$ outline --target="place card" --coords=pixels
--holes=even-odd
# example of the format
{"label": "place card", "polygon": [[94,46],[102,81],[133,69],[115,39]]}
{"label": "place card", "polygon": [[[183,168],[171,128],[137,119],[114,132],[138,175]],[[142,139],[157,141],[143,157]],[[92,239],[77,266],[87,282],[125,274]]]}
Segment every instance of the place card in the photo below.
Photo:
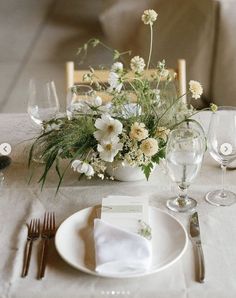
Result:
{"label": "place card", "polygon": [[135,233],[139,233],[140,227],[140,222],[145,222],[143,223],[149,224],[149,220],[148,207],[149,205],[148,198],[144,197],[119,196],[108,196],[102,200],[101,219],[112,225],[127,231]]}

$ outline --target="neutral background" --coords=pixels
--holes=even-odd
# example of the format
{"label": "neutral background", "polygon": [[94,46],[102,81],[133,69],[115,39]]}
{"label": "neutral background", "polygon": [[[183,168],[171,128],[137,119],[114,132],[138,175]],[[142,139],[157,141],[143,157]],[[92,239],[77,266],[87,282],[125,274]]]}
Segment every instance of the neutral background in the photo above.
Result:
{"label": "neutral background", "polygon": [[155,26],[154,60],[166,58],[169,66],[173,67],[177,58],[185,58],[187,62],[187,71],[188,79],[195,79],[202,82],[204,89],[205,105],[214,102],[220,105],[236,105],[236,86],[235,82],[236,74],[236,42],[235,38],[236,26],[236,0],[103,0],[0,0],[0,112],[25,112],[27,108],[27,96],[29,79],[33,77],[39,80],[54,79],[63,111],[65,106],[65,62],[71,60],[75,61],[77,67],[85,68],[90,64],[94,66],[101,64],[110,65],[111,61],[111,56],[101,48],[89,53],[87,61],[82,65],[78,65],[77,48],[91,37],[97,37],[119,49],[126,48],[132,48],[136,54],[140,53],[145,59],[148,46],[149,33],[140,20],[140,16],[144,9],[153,8],[159,13],[158,20]]}

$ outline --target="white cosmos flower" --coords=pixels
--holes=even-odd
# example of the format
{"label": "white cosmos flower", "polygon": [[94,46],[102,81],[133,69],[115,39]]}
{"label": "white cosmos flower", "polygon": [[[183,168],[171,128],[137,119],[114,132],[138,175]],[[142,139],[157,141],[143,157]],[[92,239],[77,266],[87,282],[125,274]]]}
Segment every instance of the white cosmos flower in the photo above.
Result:
{"label": "white cosmos flower", "polygon": [[203,89],[201,85],[198,81],[191,80],[189,83],[189,90],[191,91],[192,95],[193,98],[196,99],[200,98],[201,94],[202,96],[203,90]]}
{"label": "white cosmos flower", "polygon": [[145,10],[142,16],[142,22],[143,20],[144,24],[149,25],[151,25],[151,27],[156,20],[158,15],[154,10],[150,9],[149,10]]}
{"label": "white cosmos flower", "polygon": [[82,173],[89,177],[93,176],[94,175],[94,171],[93,167],[89,164],[80,160],[74,160],[72,163],[71,167],[72,167],[74,171],[76,171],[80,173]]}
{"label": "white cosmos flower", "polygon": [[98,144],[97,149],[99,153],[100,158],[105,161],[109,162],[113,162],[114,158],[117,154],[123,147],[123,144],[118,142],[121,140],[117,137],[116,137],[108,141],[101,141],[101,144]]}
{"label": "white cosmos flower", "polygon": [[112,91],[113,90],[115,89],[118,92],[120,92],[123,86],[123,84],[119,75],[118,74],[114,72],[110,72],[108,79],[108,82]]}
{"label": "white cosmos flower", "polygon": [[94,133],[94,137],[99,141],[103,140],[106,141],[118,136],[122,131],[123,127],[122,123],[118,120],[113,118],[108,114],[103,114],[102,116],[95,121],[95,126],[98,130],[95,132]]}
{"label": "white cosmos flower", "polygon": [[123,71],[123,64],[120,62],[117,62],[113,63],[113,64],[111,68],[111,72],[119,73],[119,72]]}
{"label": "white cosmos flower", "polygon": [[143,71],[145,67],[145,62],[143,58],[138,56],[136,56],[132,58],[130,64],[131,69],[135,72],[139,73],[143,72]]}

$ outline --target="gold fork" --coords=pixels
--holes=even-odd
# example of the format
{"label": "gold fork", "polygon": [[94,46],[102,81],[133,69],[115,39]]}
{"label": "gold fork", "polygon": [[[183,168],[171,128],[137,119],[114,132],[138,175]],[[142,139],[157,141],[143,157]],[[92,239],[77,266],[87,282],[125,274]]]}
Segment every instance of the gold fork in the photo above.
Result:
{"label": "gold fork", "polygon": [[25,248],[24,260],[22,273],[22,277],[23,277],[27,276],[30,263],[31,255],[32,250],[33,242],[39,238],[40,234],[40,220],[38,219],[33,219],[30,221],[30,225],[28,227],[28,231],[27,240]]}
{"label": "gold fork", "polygon": [[39,273],[39,279],[41,279],[43,278],[45,274],[45,270],[47,261],[48,250],[49,240],[53,238],[54,237],[56,232],[55,219],[55,213],[53,212],[46,212],[44,216],[43,226],[41,235],[43,242],[41,259]]}

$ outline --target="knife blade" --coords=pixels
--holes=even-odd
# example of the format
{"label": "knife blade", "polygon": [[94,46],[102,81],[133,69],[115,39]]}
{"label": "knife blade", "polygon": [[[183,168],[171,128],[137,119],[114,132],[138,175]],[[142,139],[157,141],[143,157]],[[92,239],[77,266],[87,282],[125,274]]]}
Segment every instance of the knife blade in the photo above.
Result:
{"label": "knife blade", "polygon": [[199,222],[198,215],[197,211],[190,216],[190,234],[192,241],[193,245],[196,247],[197,261],[198,263],[197,278],[200,283],[203,283],[205,280],[205,265],[204,256],[202,248],[200,232],[200,227]]}

